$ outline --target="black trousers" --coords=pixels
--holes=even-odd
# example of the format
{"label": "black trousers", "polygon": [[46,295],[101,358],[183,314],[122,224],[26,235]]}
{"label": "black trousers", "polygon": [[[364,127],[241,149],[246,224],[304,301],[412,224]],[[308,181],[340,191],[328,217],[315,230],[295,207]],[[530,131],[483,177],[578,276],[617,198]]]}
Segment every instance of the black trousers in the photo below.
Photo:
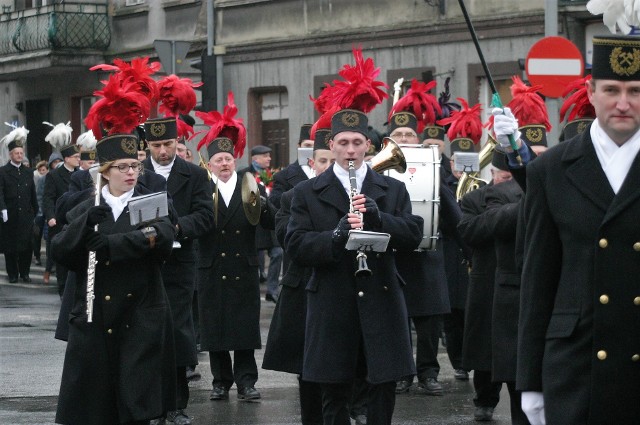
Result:
{"label": "black trousers", "polygon": [[440,334],[442,319],[442,315],[431,315],[427,316],[412,317],[416,333],[416,362],[417,376],[419,381],[425,381],[429,378],[437,378],[439,374],[440,366],[437,358]]}
{"label": "black trousers", "polygon": [[254,387],[258,377],[257,365],[254,356],[254,349],[249,350],[238,350],[234,351],[234,364],[232,364],[230,352],[224,351],[209,352],[211,372],[213,376],[213,386],[221,385],[228,390],[235,382],[238,388]]}
{"label": "black trousers", "polygon": [[506,382],[510,396],[510,406],[512,425],[531,425],[526,415],[522,410],[521,405],[521,392],[515,390],[515,382]]}
{"label": "black trousers", "polygon": [[446,337],[446,347],[448,356],[452,366],[455,370],[462,369],[462,350],[464,326],[464,321],[465,311],[462,309],[451,309],[451,313],[444,316],[444,330]]}
{"label": "black trousers", "polygon": [[476,407],[491,407],[495,408],[499,401],[502,384],[492,382],[491,378],[492,372],[490,371],[484,371],[474,370],[473,381],[474,388],[476,393],[473,402]]}
{"label": "black trousers", "polygon": [[301,412],[301,421],[302,425],[323,425],[322,406],[322,390],[320,384],[312,382],[305,381],[298,377],[299,385],[299,392]]}
{"label": "black trousers", "polygon": [[[346,383],[344,384],[320,384],[322,388],[323,418],[324,425],[351,425],[351,420],[349,413],[348,405],[352,392],[352,383]],[[395,382],[389,382],[378,384],[369,384],[367,395],[367,425],[390,425],[392,420],[393,413],[395,406]]]}
{"label": "black trousers", "polygon": [[189,399],[189,391],[188,382],[186,378],[186,366],[177,366],[177,375],[176,398],[176,409],[186,409]]}
{"label": "black trousers", "polygon": [[28,277],[30,272],[31,259],[32,257],[31,247],[29,246],[26,250],[10,252],[4,252],[7,274],[10,279],[16,279],[19,277]]}

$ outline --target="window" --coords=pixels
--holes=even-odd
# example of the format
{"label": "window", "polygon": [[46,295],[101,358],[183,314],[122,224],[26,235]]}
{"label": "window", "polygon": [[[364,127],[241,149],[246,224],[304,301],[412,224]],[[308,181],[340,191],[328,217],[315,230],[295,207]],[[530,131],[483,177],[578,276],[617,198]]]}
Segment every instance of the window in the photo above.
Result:
{"label": "window", "polygon": [[125,0],[125,6],[131,6],[140,5],[145,3],[145,0]]}

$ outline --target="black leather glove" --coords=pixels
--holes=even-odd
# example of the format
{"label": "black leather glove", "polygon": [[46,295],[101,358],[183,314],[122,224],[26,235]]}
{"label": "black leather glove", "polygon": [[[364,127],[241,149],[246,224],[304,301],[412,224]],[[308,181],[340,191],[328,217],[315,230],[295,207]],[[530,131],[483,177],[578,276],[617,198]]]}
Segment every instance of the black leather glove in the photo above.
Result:
{"label": "black leather glove", "polygon": [[85,245],[88,251],[99,251],[108,248],[108,240],[107,236],[95,231],[94,232],[90,232],[87,236],[85,240]]}
{"label": "black leather glove", "polygon": [[262,215],[266,215],[269,211],[269,207],[267,198],[263,196],[260,196],[260,200],[261,212]]}
{"label": "black leather glove", "polygon": [[367,209],[363,215],[363,219],[365,230],[374,229],[378,229],[381,225],[381,218],[379,209],[377,203],[370,197],[366,196],[364,207]]}
{"label": "black leather glove", "polygon": [[92,227],[101,222],[104,221],[108,214],[110,214],[112,210],[109,205],[100,205],[91,207],[88,211],[87,220],[86,222],[87,226]]}
{"label": "black leather glove", "polygon": [[333,232],[332,236],[332,240],[336,245],[340,245],[344,246],[348,239],[348,235],[350,230],[352,230],[351,225],[348,221],[348,216],[346,215],[341,218]]}

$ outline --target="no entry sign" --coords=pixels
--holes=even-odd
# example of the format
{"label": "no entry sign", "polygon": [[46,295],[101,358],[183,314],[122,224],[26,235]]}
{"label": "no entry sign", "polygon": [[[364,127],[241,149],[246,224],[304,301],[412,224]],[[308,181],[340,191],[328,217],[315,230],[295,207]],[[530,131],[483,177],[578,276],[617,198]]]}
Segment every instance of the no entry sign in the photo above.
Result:
{"label": "no entry sign", "polygon": [[561,97],[565,89],[567,84],[576,79],[583,77],[584,67],[584,63],[582,55],[578,48],[570,41],[562,37],[554,36],[550,36],[542,39],[534,44],[531,48],[526,58],[525,69],[528,79],[532,85],[542,85],[541,93],[548,97],[554,98]]}

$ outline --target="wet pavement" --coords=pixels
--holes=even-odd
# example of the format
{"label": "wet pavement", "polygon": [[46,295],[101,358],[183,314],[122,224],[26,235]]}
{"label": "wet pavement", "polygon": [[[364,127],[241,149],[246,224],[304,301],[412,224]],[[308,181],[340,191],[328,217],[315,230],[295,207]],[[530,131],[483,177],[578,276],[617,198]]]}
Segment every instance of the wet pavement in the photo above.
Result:
{"label": "wet pavement", "polygon": [[[0,424],[50,425],[54,423],[56,403],[66,344],[53,338],[60,303],[54,277],[49,285],[42,285],[42,267],[33,267],[31,276],[33,283],[8,284],[4,267],[4,258],[0,258]],[[259,402],[237,401],[235,387],[231,389],[229,401],[211,401],[207,398],[212,384],[207,353],[200,353],[198,371],[203,375],[200,381],[191,383],[191,398],[187,411],[194,424],[300,424],[297,382],[295,375],[259,369],[259,380],[255,387],[263,394]],[[441,346],[439,357],[441,368],[439,380],[444,388],[444,396],[437,397],[418,394],[413,391],[397,396],[393,424],[477,424],[473,419],[473,387],[471,381],[456,381],[445,351]],[[504,386],[492,423],[496,425],[509,425],[508,392]],[[262,340],[265,344],[274,304],[263,299],[261,313]],[[256,350],[256,361],[261,366],[263,350]]]}

